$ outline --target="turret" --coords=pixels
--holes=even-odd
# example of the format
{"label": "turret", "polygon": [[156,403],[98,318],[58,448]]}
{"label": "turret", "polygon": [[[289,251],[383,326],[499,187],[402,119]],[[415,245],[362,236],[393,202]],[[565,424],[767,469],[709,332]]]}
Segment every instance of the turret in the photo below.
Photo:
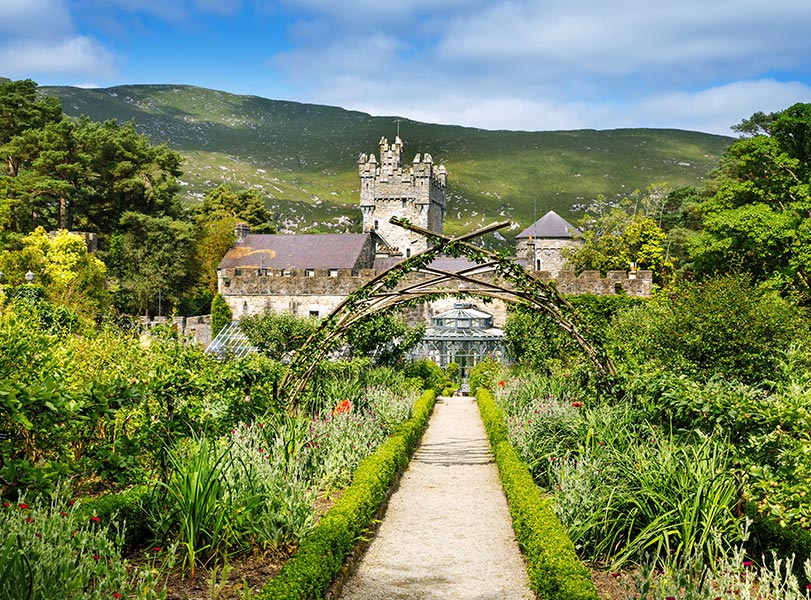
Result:
{"label": "turret", "polygon": [[403,141],[397,136],[393,144],[389,144],[386,138],[382,137],[379,142],[380,158],[379,164],[374,155],[361,154],[358,160],[359,176],[361,180],[360,199],[364,232],[375,231],[383,241],[383,245],[392,250],[396,250],[406,256],[427,249],[426,240],[389,223],[390,217],[395,216],[409,219],[414,224],[433,231],[442,233],[445,210],[445,198],[447,183],[447,171],[444,166],[435,167],[430,153],[416,154],[410,165],[403,167]]}

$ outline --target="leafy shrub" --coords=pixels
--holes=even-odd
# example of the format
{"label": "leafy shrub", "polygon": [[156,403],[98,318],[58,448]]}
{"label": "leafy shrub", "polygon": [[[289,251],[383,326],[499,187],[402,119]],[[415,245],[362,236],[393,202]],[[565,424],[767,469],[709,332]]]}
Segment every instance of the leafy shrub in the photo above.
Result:
{"label": "leafy shrub", "polygon": [[469,378],[470,393],[473,394],[480,388],[486,389],[492,392],[495,388],[503,369],[502,365],[493,359],[487,357],[471,368]]}
{"label": "leafy shrub", "polygon": [[419,377],[423,382],[424,389],[429,389],[434,390],[437,394],[441,394],[451,383],[442,368],[434,362],[430,360],[425,359],[412,362],[406,366],[405,373],[411,377]]}
{"label": "leafy shrub", "polygon": [[370,357],[375,365],[395,365],[402,362],[407,352],[414,348],[422,339],[425,329],[424,325],[412,325],[399,314],[374,314],[353,324],[346,334],[345,338],[351,357]]}
{"label": "leafy shrub", "polygon": [[211,335],[212,339],[217,336],[224,326],[232,321],[233,317],[232,312],[230,308],[222,295],[217,293],[211,301]]}
{"label": "leafy shrub", "polygon": [[300,317],[287,313],[280,314],[268,312],[241,318],[239,327],[253,344],[272,358],[281,359],[287,354],[301,347],[307,339],[315,330],[318,323],[316,319],[308,317]]}
{"label": "leafy shrub", "polygon": [[774,294],[756,289],[743,277],[726,276],[697,283],[684,283],[661,294],[651,302],[621,314],[608,333],[611,344],[628,370],[642,370],[654,367],[705,379],[714,375],[754,384],[773,381],[781,359],[794,343],[807,339],[807,327],[798,308]]}
{"label": "leafy shrub", "polygon": [[[561,330],[551,316],[544,312],[519,307],[509,310],[504,329],[506,341],[511,354],[519,364],[541,372],[548,372],[569,369],[583,361],[582,351],[569,334]],[[642,299],[623,295],[601,296],[584,294],[567,297],[577,316],[580,326],[592,341],[600,344],[604,343],[607,329],[615,316],[643,303]]]}

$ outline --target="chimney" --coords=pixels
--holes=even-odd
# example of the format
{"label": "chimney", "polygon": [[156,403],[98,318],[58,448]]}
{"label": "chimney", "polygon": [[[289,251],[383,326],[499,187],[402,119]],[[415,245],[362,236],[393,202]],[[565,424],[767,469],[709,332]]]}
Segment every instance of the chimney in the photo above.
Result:
{"label": "chimney", "polygon": [[236,239],[236,243],[242,243],[245,239],[250,233],[250,227],[245,223],[239,223],[235,226],[234,231]]}

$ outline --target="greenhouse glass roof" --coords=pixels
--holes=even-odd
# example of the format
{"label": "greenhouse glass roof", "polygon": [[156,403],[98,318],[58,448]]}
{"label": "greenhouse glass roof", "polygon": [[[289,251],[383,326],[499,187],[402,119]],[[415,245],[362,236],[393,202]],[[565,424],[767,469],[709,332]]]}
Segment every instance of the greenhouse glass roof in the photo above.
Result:
{"label": "greenhouse glass roof", "polygon": [[241,358],[253,353],[258,352],[258,348],[252,345],[245,334],[241,330],[237,321],[232,321],[224,326],[223,328],[205,350],[206,353],[215,355],[222,358],[227,357],[232,357]]}

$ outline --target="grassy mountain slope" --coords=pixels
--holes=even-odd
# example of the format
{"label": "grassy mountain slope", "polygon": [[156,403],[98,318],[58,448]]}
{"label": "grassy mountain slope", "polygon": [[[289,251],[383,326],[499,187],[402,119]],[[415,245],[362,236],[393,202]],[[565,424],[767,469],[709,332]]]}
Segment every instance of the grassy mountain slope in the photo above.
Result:
{"label": "grassy mountain slope", "polygon": [[[61,99],[65,113],[74,116],[85,114],[95,120],[131,120],[155,142],[165,142],[187,158],[182,179],[190,201],[198,201],[204,189],[228,181],[236,187],[257,187],[267,195],[269,204],[289,230],[338,231],[359,226],[357,157],[361,152],[378,152],[377,143],[382,135],[392,140],[396,133],[395,117],[377,117],[333,107],[270,100],[181,85],[140,85],[98,89],[47,87],[42,90]],[[712,169],[731,138],[687,131],[639,129],[544,132],[491,131],[457,126],[429,124],[403,119],[399,123],[407,161],[418,152],[431,153],[436,163],[444,162],[450,173],[447,231],[453,232],[504,217],[513,220],[513,234],[550,209],[572,218],[571,207],[600,195],[617,197],[662,181],[672,188],[697,183]]]}

